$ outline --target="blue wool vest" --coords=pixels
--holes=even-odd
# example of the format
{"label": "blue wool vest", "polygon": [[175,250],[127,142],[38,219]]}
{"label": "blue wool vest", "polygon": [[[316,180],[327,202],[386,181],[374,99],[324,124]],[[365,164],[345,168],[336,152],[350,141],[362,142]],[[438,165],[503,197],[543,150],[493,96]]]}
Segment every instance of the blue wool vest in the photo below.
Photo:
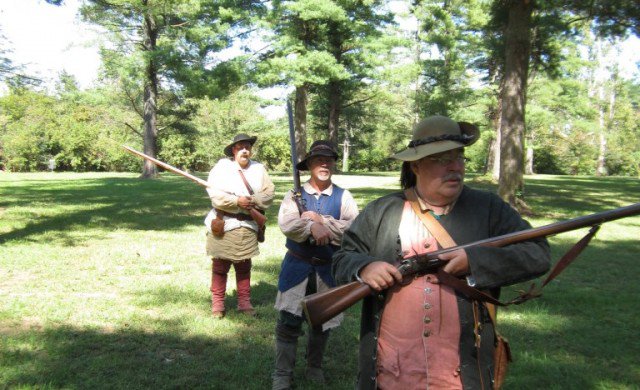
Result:
{"label": "blue wool vest", "polygon": [[[333,254],[339,247],[331,244],[322,246],[310,245],[308,241],[299,243],[287,238],[285,246],[290,249],[285,256],[281,268],[278,285],[279,291],[284,292],[300,283],[309,276],[309,274],[315,271],[326,284],[330,286],[335,286],[335,282],[331,274],[331,265],[330,261]],[[331,196],[322,193],[318,199],[302,190],[302,198],[308,210],[317,212],[319,214],[331,216],[336,219],[340,219],[342,198],[344,190],[334,184]],[[327,264],[315,266],[304,260],[313,258],[314,257],[325,260],[328,260]]]}

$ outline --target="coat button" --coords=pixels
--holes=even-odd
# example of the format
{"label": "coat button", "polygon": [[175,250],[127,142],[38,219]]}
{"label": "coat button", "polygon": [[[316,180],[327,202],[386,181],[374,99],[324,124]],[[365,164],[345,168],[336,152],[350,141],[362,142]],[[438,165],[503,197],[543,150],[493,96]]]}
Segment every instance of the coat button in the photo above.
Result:
{"label": "coat button", "polygon": [[432,307],[432,305],[431,304],[427,302],[427,303],[424,304],[424,309],[431,309]]}
{"label": "coat button", "polygon": [[426,330],[423,332],[423,336],[425,337],[429,337],[431,335],[431,331],[430,330]]}
{"label": "coat button", "polygon": [[431,322],[431,318],[429,316],[425,316],[424,319],[424,323],[429,323]]}
{"label": "coat button", "polygon": [[426,294],[430,294],[432,291],[432,289],[428,287],[424,289],[424,290]]}

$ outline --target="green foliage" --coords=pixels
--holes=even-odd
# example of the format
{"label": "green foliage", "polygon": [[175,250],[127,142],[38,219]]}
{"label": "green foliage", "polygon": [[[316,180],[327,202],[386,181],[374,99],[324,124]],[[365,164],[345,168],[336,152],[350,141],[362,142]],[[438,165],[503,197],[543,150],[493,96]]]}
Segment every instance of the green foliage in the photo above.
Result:
{"label": "green foliage", "polygon": [[193,138],[180,134],[170,134],[162,138],[160,145],[159,159],[171,165],[175,166],[184,170],[195,165],[196,160],[195,149],[195,143],[193,142]]}
{"label": "green foliage", "polygon": [[482,47],[477,32],[487,22],[481,11],[487,9],[487,1],[451,1],[443,3],[439,1],[421,1],[414,4],[412,11],[419,23],[418,40],[417,44],[424,59],[420,60],[422,80],[421,89],[417,93],[416,104],[418,113],[424,117],[431,115],[452,115],[469,97],[473,93],[470,84],[476,76],[467,71],[470,63],[480,56]]}
{"label": "green foliage", "polygon": [[[149,63],[155,65],[161,90],[157,99],[159,158],[187,170],[206,171],[223,155],[222,149],[239,131],[259,136],[254,157],[276,171],[290,170],[287,124],[282,118],[274,121],[264,119],[259,108],[273,103],[254,96],[256,85],[309,84],[307,142],[327,137],[330,124],[337,125],[337,143],[350,142],[350,168],[361,171],[396,170],[397,163],[387,158],[408,144],[413,123],[426,114],[440,113],[481,125],[482,139],[467,151],[469,172],[483,172],[496,118],[497,92],[504,52],[499,55],[502,32],[497,26],[504,16],[504,3],[485,0],[441,2],[428,1],[414,2],[409,12],[419,20],[418,40],[410,41],[415,34],[396,28],[382,1],[324,0],[274,1],[271,9],[258,2],[157,1],[141,2],[118,0],[112,2],[88,1],[82,11],[84,18],[106,26],[110,43],[102,48],[104,86],[81,92],[72,76],[63,71],[52,93],[16,80],[0,99],[0,168],[15,171],[46,170],[49,158],[55,158],[58,170],[81,171],[136,171],[142,162],[121,149],[122,143],[142,150],[144,86]],[[600,13],[629,30],[636,19],[628,1],[619,4],[630,13],[626,21],[600,1],[593,2],[591,11],[571,0],[564,9],[557,2],[537,3],[531,72],[527,93],[526,146],[534,149],[534,169],[537,173],[594,174],[602,132],[607,140],[605,160],[610,175],[640,175],[639,83],[612,77],[601,84],[606,97],[598,96],[595,75],[602,67],[595,57],[584,54],[602,44],[589,31],[601,27],[576,21],[568,27],[567,9],[578,7],[577,16]],[[229,59],[220,52],[248,34],[252,27],[269,45],[266,50]],[[146,14],[158,25],[157,48],[152,52],[142,50],[141,19]],[[0,71],[10,69],[10,51],[0,48]],[[616,97],[610,117],[608,96]],[[599,122],[604,112],[604,131]],[[334,113],[339,119],[332,123]]]}
{"label": "green foliage", "polygon": [[38,92],[24,89],[12,91],[9,95],[0,98],[0,109],[3,113],[5,123],[0,131],[0,141],[3,146],[2,158],[6,169],[16,171],[27,171],[47,169],[49,158],[56,159],[56,170],[92,171],[111,170],[127,170],[140,167],[126,159],[120,144],[130,142],[117,118],[124,115],[109,99],[109,94],[107,90],[88,92],[80,92],[73,89],[69,92],[61,92],[60,97],[54,97]]}
{"label": "green foliage", "polygon": [[377,171],[391,171],[393,167],[399,164],[390,159],[387,151],[375,148],[373,149],[357,150],[354,157],[354,160],[351,166],[356,171],[368,172]]}
{"label": "green foliage", "polygon": [[284,131],[286,124],[282,121],[278,129],[274,129],[270,131],[260,132],[259,141],[254,159],[264,164],[271,170],[277,172],[286,172],[291,171],[290,145],[288,132]]}
{"label": "green foliage", "polygon": [[[289,156],[289,149],[279,146],[285,141],[288,146],[288,133],[282,122],[279,124],[266,121],[259,112],[260,101],[250,90],[240,89],[232,94],[226,99],[204,99],[198,101],[198,107],[192,122],[199,135],[195,138],[195,161],[192,167],[197,170],[208,171],[220,158],[224,157],[223,148],[228,145],[236,134],[245,133],[258,136],[258,141],[254,148],[254,157],[268,167],[280,170],[286,162],[285,156]],[[263,155],[262,149],[264,145],[265,150]]]}

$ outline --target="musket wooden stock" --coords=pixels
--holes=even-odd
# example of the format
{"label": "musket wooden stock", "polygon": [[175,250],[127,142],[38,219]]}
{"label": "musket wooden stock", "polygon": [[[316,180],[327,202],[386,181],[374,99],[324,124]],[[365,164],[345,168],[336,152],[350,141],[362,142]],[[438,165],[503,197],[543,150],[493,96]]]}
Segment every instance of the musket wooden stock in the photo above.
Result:
{"label": "musket wooden stock", "polygon": [[[421,255],[414,257],[419,262],[425,262],[436,259],[441,254],[452,251],[476,246],[493,247],[500,247],[524,241],[553,235],[585,227],[595,226],[610,221],[640,214],[640,202],[632,205],[608,211],[593,214],[547,225],[482,240]],[[326,291],[307,296],[302,301],[304,312],[312,326],[319,326],[350,307],[374,291],[368,285],[355,281]],[[405,277],[409,273],[403,273]]]}
{"label": "musket wooden stock", "polygon": [[[208,182],[188,173],[170,165],[145,154],[136,150],[125,145],[122,145],[124,149],[128,151],[133,154],[148,160],[161,167],[169,171],[177,174],[187,178],[204,187],[210,188]],[[267,220],[266,216],[254,208],[248,210],[250,215],[255,222],[260,226],[264,226]]]}

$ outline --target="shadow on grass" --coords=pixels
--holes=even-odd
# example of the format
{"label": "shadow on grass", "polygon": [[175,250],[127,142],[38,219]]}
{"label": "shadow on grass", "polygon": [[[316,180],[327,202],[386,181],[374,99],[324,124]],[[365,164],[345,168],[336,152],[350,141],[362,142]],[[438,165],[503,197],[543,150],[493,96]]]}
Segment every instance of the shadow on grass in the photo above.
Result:
{"label": "shadow on grass", "polygon": [[[640,288],[636,282],[640,277],[640,270],[636,263],[638,242],[631,240],[618,240],[614,243],[600,242],[596,238],[574,263],[546,287],[542,297],[521,306],[512,306],[505,310],[512,313],[522,313],[518,318],[534,319],[533,324],[526,321],[502,323],[498,328],[509,337],[515,362],[511,368],[506,388],[521,389],[560,388],[590,389],[597,388],[632,388],[640,382],[640,344],[634,342],[640,322],[637,306],[637,297],[640,293]],[[503,289],[503,298],[513,297],[526,284]],[[567,249],[574,243],[570,240],[555,238],[556,246]],[[557,326],[543,324],[550,321],[559,321]],[[563,250],[556,250],[556,261]]]}
{"label": "shadow on grass", "polygon": [[[81,388],[104,389],[158,388],[205,389],[270,389],[274,358],[274,331],[277,312],[272,308],[275,287],[267,283],[259,283],[252,288],[258,316],[252,319],[231,309],[223,320],[214,320],[208,316],[210,308],[208,294],[181,291],[178,287],[141,292],[136,304],[141,308],[161,312],[171,305],[180,304],[203,306],[199,321],[205,321],[211,329],[207,335],[185,336],[189,332],[181,318],[142,318],[145,327],[162,328],[161,333],[128,328],[109,331],[64,326],[53,328],[15,328],[7,330],[0,325],[0,339],[6,339],[0,359],[0,388]],[[296,380],[303,389],[352,389],[355,376],[355,355],[357,340],[354,336],[335,332],[335,340],[348,340],[348,344],[336,341],[336,347],[330,346],[327,352],[325,368],[337,374],[328,379],[327,387],[312,384],[304,380],[304,339],[299,343]],[[228,308],[235,303],[235,293],[227,297]],[[347,319],[353,329],[356,324],[356,315]],[[351,355],[351,364],[343,362],[347,355]]]}
{"label": "shadow on grass", "polygon": [[[89,229],[112,230],[119,229],[165,231],[176,231],[188,226],[200,225],[210,208],[210,202],[205,189],[178,177],[164,176],[157,180],[145,180],[130,178],[79,179],[64,181],[24,180],[21,187],[12,187],[6,194],[0,206],[4,208],[30,208],[39,205],[48,209],[64,208],[72,211],[59,212],[51,216],[36,215],[24,217],[28,220],[25,226],[0,235],[0,244],[14,240],[40,241],[40,234],[48,233],[47,241],[58,240],[65,245],[71,246],[79,244],[77,234],[73,238],[69,233]],[[269,220],[268,226],[276,226],[279,198],[267,212]]]}
{"label": "shadow on grass", "polygon": [[29,332],[16,337],[35,339],[39,346],[38,350],[30,351],[16,349],[5,351],[3,385],[8,387],[122,389],[140,388],[227,389],[267,389],[271,383],[268,377],[270,362],[265,359],[256,359],[255,356],[271,356],[273,352],[271,335],[263,334],[252,337],[251,342],[243,342],[240,337],[214,339],[207,337],[181,337],[173,333],[153,334],[137,331],[118,331],[110,335],[92,330],[63,327],[39,332]]}
{"label": "shadow on grass", "polygon": [[[173,286],[166,286],[152,290],[139,292],[136,301],[136,305],[142,308],[149,309],[153,308],[156,309],[171,305],[185,305],[206,308],[207,313],[211,309],[211,295],[208,289],[200,291],[188,290]],[[251,286],[251,300],[254,307],[261,312],[272,309],[277,291],[277,286],[271,284],[260,280],[258,283]],[[225,302],[226,309],[230,312],[237,307],[237,289],[231,289],[228,282]],[[231,271],[229,275],[229,280],[234,280],[235,275]],[[184,330],[176,328],[175,330],[178,331]]]}

